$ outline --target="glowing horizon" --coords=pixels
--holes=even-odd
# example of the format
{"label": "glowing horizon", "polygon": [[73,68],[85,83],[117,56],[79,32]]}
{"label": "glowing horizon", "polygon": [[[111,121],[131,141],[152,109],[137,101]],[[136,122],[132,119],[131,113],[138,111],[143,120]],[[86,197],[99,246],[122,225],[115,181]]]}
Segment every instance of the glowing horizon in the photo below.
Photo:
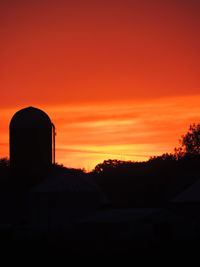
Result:
{"label": "glowing horizon", "polygon": [[[37,107],[43,110],[48,114],[55,125],[57,134],[56,139],[56,162],[63,164],[68,167],[80,168],[84,168],[88,171],[93,169],[96,165],[104,160],[111,159],[142,161],[148,160],[150,156],[160,155],[164,153],[171,153],[175,147],[179,145],[178,141],[181,136],[186,133],[191,123],[198,123],[200,111],[199,103],[200,101],[200,95],[182,97],[173,97],[155,99],[151,101],[133,101],[119,102],[111,105],[108,103],[74,105],[58,106],[43,106]],[[0,145],[1,151],[1,157],[5,156],[8,157],[8,126],[11,118],[17,110],[13,108],[11,109],[5,109],[1,110],[0,122],[3,130],[0,135],[1,141]]]}

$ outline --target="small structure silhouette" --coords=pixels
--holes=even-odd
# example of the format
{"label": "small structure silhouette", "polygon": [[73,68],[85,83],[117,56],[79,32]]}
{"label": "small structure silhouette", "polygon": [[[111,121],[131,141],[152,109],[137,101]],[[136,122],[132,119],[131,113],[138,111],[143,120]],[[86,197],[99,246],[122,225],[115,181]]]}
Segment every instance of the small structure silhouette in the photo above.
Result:
{"label": "small structure silhouette", "polygon": [[50,167],[55,161],[55,128],[49,117],[46,113],[39,109],[32,107],[27,107],[17,112],[12,118],[10,124],[10,162],[11,168],[18,169],[25,169],[30,171],[35,170],[45,169]]}

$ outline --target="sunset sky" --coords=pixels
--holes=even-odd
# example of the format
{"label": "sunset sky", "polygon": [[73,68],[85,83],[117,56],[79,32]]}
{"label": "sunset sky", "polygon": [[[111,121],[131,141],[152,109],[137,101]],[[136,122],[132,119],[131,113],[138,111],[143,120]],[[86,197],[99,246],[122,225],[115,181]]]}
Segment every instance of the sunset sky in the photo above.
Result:
{"label": "sunset sky", "polygon": [[182,134],[186,133],[191,123],[200,123],[200,0],[107,0],[95,1],[75,0],[71,1],[57,0],[0,0],[0,157],[9,157],[9,121],[16,111],[27,106],[33,106],[41,109],[48,113],[56,128],[56,161],[70,167],[84,168],[89,171],[98,163],[106,159],[135,160],[139,161],[148,159],[151,155],[159,155],[166,152],[172,152]]}

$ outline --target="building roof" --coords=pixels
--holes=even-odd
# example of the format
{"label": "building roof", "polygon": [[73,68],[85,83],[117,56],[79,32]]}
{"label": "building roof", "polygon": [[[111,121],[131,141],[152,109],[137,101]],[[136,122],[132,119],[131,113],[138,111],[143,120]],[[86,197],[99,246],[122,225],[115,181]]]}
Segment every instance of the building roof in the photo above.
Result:
{"label": "building roof", "polygon": [[175,203],[200,203],[200,179],[199,179],[188,188],[180,194],[173,199],[172,202]]}

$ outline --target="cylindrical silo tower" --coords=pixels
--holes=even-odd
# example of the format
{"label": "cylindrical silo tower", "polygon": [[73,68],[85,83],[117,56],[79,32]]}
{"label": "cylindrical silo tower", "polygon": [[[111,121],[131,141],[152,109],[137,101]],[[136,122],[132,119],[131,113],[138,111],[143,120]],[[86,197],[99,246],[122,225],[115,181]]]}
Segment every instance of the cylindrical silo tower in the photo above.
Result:
{"label": "cylindrical silo tower", "polygon": [[36,171],[41,169],[45,169],[51,166],[55,161],[55,128],[47,114],[41,110],[33,107],[29,107],[21,110],[16,113],[12,118],[10,124],[10,162],[11,168],[18,169],[24,169],[32,171]]}

